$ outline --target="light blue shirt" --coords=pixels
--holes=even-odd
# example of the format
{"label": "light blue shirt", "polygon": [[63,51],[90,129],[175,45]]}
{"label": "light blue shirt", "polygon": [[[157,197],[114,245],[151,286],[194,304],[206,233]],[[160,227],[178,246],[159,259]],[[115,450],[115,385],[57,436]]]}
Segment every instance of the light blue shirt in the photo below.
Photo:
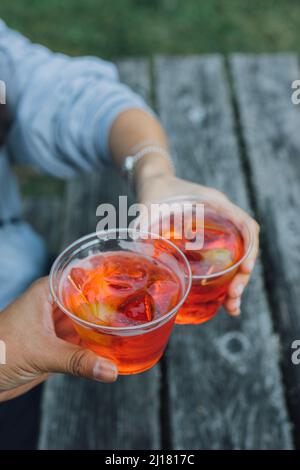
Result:
{"label": "light blue shirt", "polygon": [[[43,46],[33,44],[20,34],[10,29],[0,19],[0,79],[6,83],[7,91],[7,100],[13,120],[5,147],[0,149],[0,220],[6,221],[13,217],[19,217],[21,213],[20,199],[16,182],[10,168],[11,163],[27,164],[40,170],[59,177],[69,178],[79,171],[92,171],[101,168],[101,163],[109,163],[108,137],[113,122],[121,112],[134,108],[151,111],[142,99],[129,88],[120,82],[116,68],[113,64],[95,57],[71,58],[63,54],[53,53]],[[45,251],[42,241],[26,223],[0,227],[0,309],[26,288],[32,280],[42,274],[45,266]]]}

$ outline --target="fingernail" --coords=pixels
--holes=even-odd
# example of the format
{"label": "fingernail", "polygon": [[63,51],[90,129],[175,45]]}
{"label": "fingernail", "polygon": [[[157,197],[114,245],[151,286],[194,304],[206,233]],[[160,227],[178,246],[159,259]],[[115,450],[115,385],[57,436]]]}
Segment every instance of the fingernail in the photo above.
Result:
{"label": "fingernail", "polygon": [[117,379],[118,373],[118,371],[116,365],[112,362],[106,359],[100,359],[95,365],[93,371],[93,375],[94,379],[103,382],[113,382]]}
{"label": "fingernail", "polygon": [[246,265],[248,270],[251,271],[254,269],[255,261],[253,260],[248,260],[247,262],[246,260]]}
{"label": "fingernail", "polygon": [[235,288],[235,293],[238,297],[239,296],[243,293],[244,289],[244,285],[241,284],[239,285]]}
{"label": "fingernail", "polygon": [[241,306],[241,299],[240,298],[236,300],[235,304],[237,309]]}
{"label": "fingernail", "polygon": [[232,316],[239,316],[241,314],[241,310],[239,309],[231,313]]}

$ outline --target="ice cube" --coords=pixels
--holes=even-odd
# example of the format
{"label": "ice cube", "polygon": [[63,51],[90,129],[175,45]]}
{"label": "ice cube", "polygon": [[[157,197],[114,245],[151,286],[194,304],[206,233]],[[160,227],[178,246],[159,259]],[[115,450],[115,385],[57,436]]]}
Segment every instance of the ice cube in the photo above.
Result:
{"label": "ice cube", "polygon": [[139,291],[127,297],[127,299],[120,305],[119,310],[120,313],[133,320],[143,322],[150,322],[154,318],[155,308],[155,303],[153,298],[147,291],[143,290],[144,291]]}
{"label": "ice cube", "polygon": [[131,255],[123,254],[121,260],[115,255],[105,258],[104,273],[104,279],[111,288],[117,290],[135,290],[143,288],[146,284],[148,277],[146,266],[138,259]]}
{"label": "ice cube", "polygon": [[75,284],[74,285],[79,289],[77,290],[82,290],[82,288],[85,282],[89,279],[89,275],[87,271],[84,269],[76,267],[75,267],[71,269],[71,270],[68,277],[70,282]]}
{"label": "ice cube", "polygon": [[171,280],[155,280],[150,286],[149,284],[148,290],[154,301],[156,306],[157,312],[160,316],[163,315],[176,305],[179,295],[179,285],[175,281]]}
{"label": "ice cube", "polygon": [[90,277],[89,281],[84,284],[83,288],[83,292],[86,298],[88,303],[92,303],[99,302],[103,299],[104,292],[103,285],[103,277],[101,273],[96,272]]}

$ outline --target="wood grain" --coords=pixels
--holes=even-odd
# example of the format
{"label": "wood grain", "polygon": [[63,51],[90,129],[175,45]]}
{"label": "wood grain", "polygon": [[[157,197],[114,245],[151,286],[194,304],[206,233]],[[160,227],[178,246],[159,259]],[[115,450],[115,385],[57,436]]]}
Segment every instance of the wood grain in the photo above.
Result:
{"label": "wood grain", "polygon": [[[274,332],[263,283],[260,261],[256,268],[251,284],[243,298],[241,319],[230,318],[223,312],[205,325],[178,327],[172,337],[168,352],[168,377],[170,392],[169,412],[172,435],[172,446],[176,449],[284,449],[293,447],[279,367],[278,337]],[[155,62],[157,107],[170,137],[179,175],[196,182],[215,187],[225,192],[233,201],[246,210],[250,210],[235,132],[235,128],[223,60],[218,56],[174,58],[159,57]]]}
{"label": "wood grain", "polygon": [[245,156],[250,172],[252,191],[255,197],[258,214],[262,228],[263,249],[269,294],[276,326],[281,338],[282,350],[281,358],[287,393],[287,399],[292,419],[295,424],[295,437],[297,448],[300,448],[300,409],[299,405],[300,387],[300,367],[292,364],[291,357],[292,351],[291,346],[293,341],[300,338],[300,237],[300,183],[300,107],[293,104],[291,100],[292,90],[291,83],[300,77],[297,56],[288,54],[258,56],[250,55],[233,55],[230,61],[237,101],[240,111],[240,123],[246,148]]}

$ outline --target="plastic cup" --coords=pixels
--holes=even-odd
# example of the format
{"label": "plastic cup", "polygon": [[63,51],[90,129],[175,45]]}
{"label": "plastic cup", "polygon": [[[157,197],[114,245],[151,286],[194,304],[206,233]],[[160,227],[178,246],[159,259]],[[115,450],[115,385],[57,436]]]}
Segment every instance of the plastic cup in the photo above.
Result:
{"label": "plastic cup", "polygon": [[[159,236],[128,229],[120,229],[93,233],[79,239],[66,248],[58,257],[52,267],[50,274],[50,288],[54,301],[60,310],[70,318],[81,340],[82,345],[98,354],[113,361],[117,365],[120,375],[135,374],[149,369],[157,363],[162,355],[169,339],[178,309],[182,306],[186,299],[191,286],[191,272],[189,264],[183,253],[172,243]],[[118,327],[112,326],[104,326],[83,320],[67,309],[63,301],[62,291],[64,280],[70,268],[80,264],[85,258],[114,251],[120,251],[137,253],[155,259],[163,264],[175,273],[180,284],[180,297],[176,305],[169,311],[162,316],[144,324]]]}
{"label": "plastic cup", "polygon": [[[238,212],[232,210],[218,201],[211,199],[205,199],[195,196],[180,196],[159,201],[159,204],[167,204],[175,207],[174,211],[188,203],[193,204],[202,204],[204,211],[204,227],[202,223],[202,230],[207,230],[205,223],[206,218],[210,218],[215,221],[216,227],[221,226],[225,219],[230,224],[228,229],[233,239],[237,230],[241,237],[242,241],[242,252],[238,259],[226,269],[208,269],[206,274],[196,275],[192,265],[196,266],[194,259],[193,251],[189,251],[182,245],[181,241],[171,240],[179,246],[191,264],[192,272],[192,286],[189,294],[184,304],[179,310],[176,319],[176,324],[197,324],[205,322],[211,319],[215,316],[222,305],[227,295],[230,284],[237,272],[241,263],[243,263],[250,253],[253,243],[250,230],[246,222],[240,217]],[[159,224],[162,221],[159,212],[155,221],[152,220],[149,230],[153,232],[158,233],[169,239],[171,233],[165,233]],[[139,227],[140,222],[136,221],[136,227]]]}

